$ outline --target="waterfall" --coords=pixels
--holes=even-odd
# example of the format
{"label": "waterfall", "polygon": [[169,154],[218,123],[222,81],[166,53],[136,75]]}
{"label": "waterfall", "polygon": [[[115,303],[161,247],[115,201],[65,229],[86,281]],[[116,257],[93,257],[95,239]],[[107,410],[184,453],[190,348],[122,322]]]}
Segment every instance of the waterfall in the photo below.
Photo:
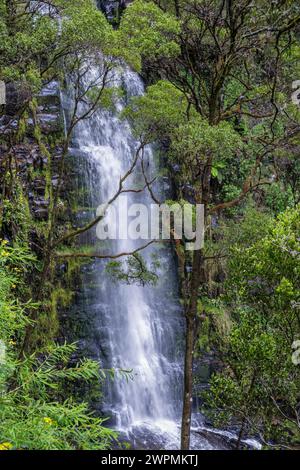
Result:
{"label": "waterfall", "polygon": [[[140,254],[150,264],[154,257],[159,258],[158,283],[153,286],[116,282],[108,276],[105,267],[108,261],[97,260],[83,268],[83,290],[77,303],[82,306],[86,316],[85,321],[90,324],[87,342],[93,342],[93,354],[105,368],[132,370],[132,379],[119,378],[107,382],[104,392],[104,411],[112,417],[111,421],[119,431],[134,441],[136,434],[153,431],[153,435],[166,435],[178,441],[181,410],[183,357],[183,339],[184,323],[178,293],[175,264],[170,248],[162,245],[151,245]],[[130,97],[143,94],[144,88],[140,76],[124,66],[121,71],[115,72],[114,85],[123,88],[125,97],[117,100],[115,111],[100,109],[89,119],[79,123],[74,134],[71,152],[81,161],[83,176],[85,180],[85,207],[81,214],[82,220],[89,220],[94,217],[97,206],[109,200],[116,192],[120,179],[130,167],[138,145],[127,122],[121,120],[119,115]],[[139,240],[119,240],[110,242],[109,252],[115,253],[130,252],[146,242]],[[147,189],[141,193],[127,193],[128,205],[137,202],[149,205],[152,201]],[[149,146],[145,150],[144,159],[149,175],[157,172],[153,149]],[[82,243],[93,244],[95,252],[104,246],[97,238],[95,228],[82,239]],[[167,181],[163,178],[153,188],[161,197],[167,189]],[[140,175],[137,168],[126,187],[140,187],[139,181]]]}
{"label": "waterfall", "polygon": [[[159,258],[158,281],[156,285],[127,284],[114,281],[106,271],[107,260],[94,260],[81,268],[82,286],[77,286],[76,297],[72,310],[66,318],[74,339],[80,343],[81,350],[98,361],[102,368],[112,368],[132,371],[132,378],[127,379],[118,377],[113,380],[105,380],[101,405],[102,413],[110,418],[108,425],[119,431],[122,440],[129,441],[135,449],[180,449],[180,424],[182,405],[184,333],[185,325],[178,292],[177,269],[170,247],[165,244],[148,246],[141,254],[149,265],[154,257]],[[77,164],[74,174],[78,179],[77,199],[80,206],[79,221],[81,225],[95,218],[98,205],[107,202],[116,192],[120,179],[130,167],[139,144],[135,139],[130,124],[119,117],[131,96],[141,96],[144,92],[143,83],[139,76],[127,67],[119,68],[112,80],[112,85],[121,88],[125,94],[115,102],[115,110],[99,109],[88,119],[80,122],[74,132],[70,153]],[[206,427],[202,417],[199,413],[194,413],[192,425],[191,449],[229,449],[226,441],[237,438],[235,434]],[[139,240],[98,241],[95,227],[81,237],[81,243],[91,245],[94,252],[108,251],[113,254],[131,252],[146,242]],[[144,157],[149,179],[158,172],[159,166],[156,161],[155,153],[151,147],[146,147]],[[139,202],[148,206],[153,202],[147,189],[139,193],[127,192],[128,205]],[[161,176],[152,188],[161,200],[169,195],[168,181]],[[127,184],[127,189],[141,187],[141,175],[137,168]],[[62,94],[65,116],[72,107],[69,97]],[[90,79],[97,75],[97,69],[90,68]],[[252,448],[258,444],[244,441]]]}

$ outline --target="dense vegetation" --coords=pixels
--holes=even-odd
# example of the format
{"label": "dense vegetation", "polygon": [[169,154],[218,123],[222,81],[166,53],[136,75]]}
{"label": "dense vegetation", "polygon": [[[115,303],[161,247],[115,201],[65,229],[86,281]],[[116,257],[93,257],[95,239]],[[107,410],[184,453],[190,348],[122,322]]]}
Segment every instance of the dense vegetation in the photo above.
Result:
{"label": "dense vegetation", "polygon": [[[109,73],[123,60],[142,75],[147,85],[145,96],[132,98],[123,115],[131,124],[140,145],[133,166],[147,144],[157,142],[162,163],[174,187],[174,201],[200,203],[205,207],[205,247],[192,252],[185,249],[185,241],[174,240],[186,326],[185,371],[182,429],[182,449],[189,449],[193,380],[193,364],[210,350],[218,360],[218,369],[212,376],[209,389],[202,395],[203,411],[219,426],[238,426],[240,440],[247,435],[256,435],[267,448],[297,448],[300,444],[300,371],[299,367],[300,313],[300,176],[299,155],[300,108],[296,93],[292,99],[294,81],[300,79],[300,9],[297,1],[232,0],[136,0],[115,20],[119,27],[113,28],[90,0],[25,2],[0,0],[0,77],[13,92],[15,106],[2,108],[0,147],[0,382],[0,448],[57,449],[102,449],[110,446],[115,434],[102,426],[102,420],[91,415],[87,404],[77,404],[70,382],[94,382],[99,376],[98,364],[86,359],[74,364],[75,346],[57,341],[61,332],[56,307],[71,300],[69,279],[61,279],[57,266],[65,258],[70,273],[79,259],[96,257],[96,253],[75,249],[78,235],[94,227],[100,218],[80,228],[72,228],[68,203],[62,190],[68,176],[67,155],[74,128],[81,120],[90,118],[99,106],[110,106],[118,90],[109,87]],[[39,120],[38,96],[42,86],[54,80],[69,86],[74,102],[65,130],[45,131]],[[42,177],[45,182],[46,216],[42,222],[35,218],[30,205],[29,182]],[[17,156],[25,144],[28,153],[34,147],[44,165],[24,170]],[[133,259],[143,266],[143,283],[153,279],[137,255]],[[98,65],[99,77],[88,77],[90,63]],[[155,202],[160,202],[145,182]],[[60,149],[59,163],[53,158]]]}

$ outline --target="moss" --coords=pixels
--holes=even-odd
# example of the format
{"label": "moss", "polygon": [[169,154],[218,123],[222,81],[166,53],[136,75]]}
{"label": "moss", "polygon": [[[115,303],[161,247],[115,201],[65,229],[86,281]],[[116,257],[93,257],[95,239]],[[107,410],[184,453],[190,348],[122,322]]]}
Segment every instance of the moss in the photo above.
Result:
{"label": "moss", "polygon": [[47,164],[45,175],[46,182],[45,193],[45,199],[50,201],[49,202],[49,209],[51,215],[53,208],[53,198],[52,177],[52,170],[51,168],[52,164],[52,160],[50,152],[46,149],[47,154],[43,153],[47,158],[48,163]]}
{"label": "moss", "polygon": [[34,221],[33,224],[33,228],[35,231],[39,239],[45,239],[47,235],[48,231],[48,222],[46,221]]}
{"label": "moss", "polygon": [[58,313],[60,308],[67,308],[71,303],[73,296],[73,292],[60,286],[56,288],[53,287],[53,283],[49,282],[44,286],[43,291],[45,297],[47,292],[50,293],[50,300],[47,302],[43,302],[39,309],[39,315],[36,321],[36,325],[30,337],[30,349],[35,348],[42,350],[50,344],[58,336],[60,328],[59,316]]}
{"label": "moss", "polygon": [[73,291],[64,288],[60,286],[60,287],[54,289],[51,294],[51,314],[52,318],[57,320],[57,315],[59,307],[66,308],[69,306],[72,300],[74,294]]}
{"label": "moss", "polygon": [[2,230],[5,227],[4,231],[9,233],[15,241],[25,244],[29,242],[29,234],[32,224],[32,220],[28,200],[26,196],[20,179],[14,175],[13,186],[13,191],[9,199],[3,199],[3,209],[0,222]]}
{"label": "moss", "polygon": [[228,339],[230,332],[232,328],[232,320],[229,312],[225,310],[223,310],[219,313],[215,313],[211,315],[211,320],[215,329],[217,332],[218,337],[222,338],[224,342]]}
{"label": "moss", "polygon": [[68,266],[66,278],[69,284],[72,281],[75,274],[78,274],[79,270],[80,267],[82,263],[81,262],[78,258],[69,258],[67,262]]}
{"label": "moss", "polygon": [[26,134],[28,118],[28,113],[26,112],[24,112],[20,118],[18,124],[18,129],[16,137],[17,142],[21,142],[24,138]]}
{"label": "moss", "polygon": [[[53,157],[59,151],[57,147],[62,144],[64,137],[64,128],[62,118],[60,122],[60,128],[54,130],[49,133],[43,131],[38,118],[38,103],[36,99],[32,99],[19,119],[15,143],[24,143],[37,144],[41,155],[47,159],[47,164],[39,169],[34,165],[27,163],[25,172],[17,174],[14,166],[10,172],[6,171],[5,176],[8,180],[7,187],[11,191],[4,201],[1,213],[0,228],[2,235],[35,251],[38,259],[37,268],[32,273],[24,275],[26,285],[28,289],[25,297],[34,299],[38,305],[37,312],[31,312],[34,323],[30,335],[28,350],[42,349],[58,335],[60,329],[59,318],[59,310],[68,307],[72,300],[73,293],[69,288],[74,282],[74,275],[80,263],[70,259],[66,276],[57,270],[56,261],[52,260],[47,272],[46,280],[41,285],[41,272],[43,268],[43,252],[49,232],[49,222],[53,208],[53,186],[52,181],[54,164]],[[31,214],[28,195],[30,189],[35,196],[41,197],[35,193],[35,188],[39,185],[39,190],[45,185],[43,198],[49,202],[48,220],[43,221],[37,220]],[[70,222],[60,217],[57,230],[67,230]],[[43,180],[43,184],[34,185],[34,179]],[[64,209],[67,204],[63,200],[58,202]],[[74,191],[74,200],[77,195]],[[33,125],[29,122],[32,118]]]}
{"label": "moss", "polygon": [[19,212],[19,217],[20,223],[19,225],[20,229],[18,230],[17,239],[28,243],[29,239],[29,232],[31,228],[32,224],[32,219],[28,199],[25,194],[21,184],[18,184],[17,189],[17,205]]}

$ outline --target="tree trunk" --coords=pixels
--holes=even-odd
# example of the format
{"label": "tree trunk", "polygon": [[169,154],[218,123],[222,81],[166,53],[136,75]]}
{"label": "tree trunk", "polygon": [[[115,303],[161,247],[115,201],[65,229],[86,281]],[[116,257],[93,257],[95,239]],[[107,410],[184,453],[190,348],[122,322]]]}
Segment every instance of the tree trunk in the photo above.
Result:
{"label": "tree trunk", "polygon": [[6,0],[5,5],[6,3],[6,22],[9,34],[10,35],[12,36],[15,32],[16,9],[16,5],[15,0]]}
{"label": "tree trunk", "polygon": [[193,267],[191,283],[191,293],[190,300],[186,313],[185,311],[186,319],[186,341],[185,354],[184,377],[184,385],[183,408],[182,415],[181,438],[181,450],[189,450],[190,444],[190,432],[193,395],[193,361],[194,347],[196,332],[195,330],[196,326],[197,313],[198,293],[202,278],[201,274],[204,261],[201,250],[197,250],[194,254]]}
{"label": "tree trunk", "polygon": [[[181,450],[189,450],[190,444],[190,436],[191,420],[193,400],[193,358],[196,334],[197,316],[198,297],[200,285],[206,282],[205,265],[205,258],[203,250],[194,251],[189,302],[185,312],[186,320],[186,339],[185,352],[183,404],[181,432]],[[207,228],[208,220],[208,214],[207,214],[210,197],[211,174],[213,159],[213,154],[208,154],[206,163],[201,176],[200,186],[196,191],[196,202],[204,204],[205,217],[204,224]],[[210,110],[210,124],[213,125],[215,120],[216,112],[217,98],[214,96],[214,105]]]}
{"label": "tree trunk", "polygon": [[238,438],[236,446],[236,450],[240,450],[241,441],[243,437],[244,433],[245,425],[246,423],[246,419],[244,417],[243,419],[240,430],[238,437]]}
{"label": "tree trunk", "polygon": [[193,375],[192,371],[193,367],[193,360],[194,338],[195,334],[194,329],[194,325],[195,323],[193,319],[187,316],[186,321],[186,347],[185,354],[184,377],[184,386],[183,409],[182,416],[181,439],[181,450],[188,450],[190,445],[190,427],[191,423],[192,403]]}

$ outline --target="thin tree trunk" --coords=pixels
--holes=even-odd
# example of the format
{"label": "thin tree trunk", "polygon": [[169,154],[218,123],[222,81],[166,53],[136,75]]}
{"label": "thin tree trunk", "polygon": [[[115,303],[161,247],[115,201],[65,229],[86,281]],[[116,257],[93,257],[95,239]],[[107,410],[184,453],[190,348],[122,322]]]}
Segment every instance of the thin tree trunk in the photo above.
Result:
{"label": "thin tree trunk", "polygon": [[237,443],[236,446],[236,450],[240,450],[241,441],[244,435],[245,425],[246,423],[246,419],[244,417],[243,419],[240,430],[238,437]]}
{"label": "thin tree trunk", "polygon": [[186,313],[186,341],[185,354],[184,377],[184,385],[183,408],[182,415],[181,438],[181,450],[188,450],[190,446],[190,434],[193,394],[193,360],[196,330],[197,309],[198,297],[198,293],[202,278],[201,274],[203,266],[203,258],[201,250],[197,250],[194,255],[191,285],[191,292],[190,301]]}
{"label": "thin tree trunk", "polygon": [[[194,252],[189,302],[185,312],[187,329],[186,334],[184,377],[184,389],[182,417],[181,436],[181,450],[189,450],[190,444],[190,436],[191,420],[193,400],[193,359],[196,334],[198,297],[200,285],[206,281],[205,266],[205,257],[202,249]],[[210,198],[210,185],[212,162],[212,156],[211,153],[208,157],[201,179],[201,186],[196,197],[196,202],[204,204],[205,214],[205,228],[207,225],[207,210]]]}
{"label": "thin tree trunk", "polygon": [[11,36],[14,34],[15,30],[16,10],[16,4],[15,0],[6,0],[5,5],[6,3],[6,14],[7,16],[6,21],[8,29],[9,35]]}
{"label": "thin tree trunk", "polygon": [[181,450],[188,450],[190,445],[190,428],[191,422],[192,404],[193,374],[192,372],[193,368],[193,360],[194,338],[194,320],[188,316],[186,319],[186,347],[185,354],[184,377],[184,387],[183,410],[182,416],[181,439]]}

